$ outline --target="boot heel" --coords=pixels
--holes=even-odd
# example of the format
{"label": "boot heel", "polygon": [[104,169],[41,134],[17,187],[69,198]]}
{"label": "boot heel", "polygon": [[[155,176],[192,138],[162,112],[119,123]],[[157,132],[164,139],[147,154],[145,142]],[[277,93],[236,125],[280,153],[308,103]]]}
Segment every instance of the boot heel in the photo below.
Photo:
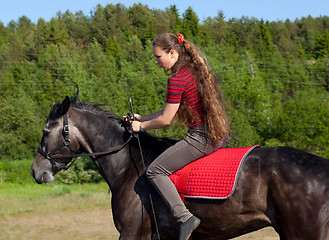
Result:
{"label": "boot heel", "polygon": [[188,240],[194,230],[197,228],[201,221],[200,220],[200,219],[194,216],[192,216],[185,222],[180,225],[179,240]]}

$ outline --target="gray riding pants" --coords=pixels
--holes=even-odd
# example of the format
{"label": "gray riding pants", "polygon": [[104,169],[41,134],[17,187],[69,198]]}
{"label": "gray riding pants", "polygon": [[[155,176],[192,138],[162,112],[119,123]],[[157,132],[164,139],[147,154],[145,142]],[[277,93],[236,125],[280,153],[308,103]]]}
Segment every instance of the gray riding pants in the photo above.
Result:
{"label": "gray riding pants", "polygon": [[198,159],[211,153],[220,148],[225,148],[229,137],[224,137],[222,141],[217,144],[213,144],[211,140],[205,136],[205,132],[201,126],[189,129],[185,137],[165,151],[153,161],[147,169],[146,174],[149,180],[155,187],[164,201],[170,209],[173,215],[177,220],[178,222],[182,223],[188,220],[192,215],[186,207],[179,195],[175,186],[168,176],[188,164]]}

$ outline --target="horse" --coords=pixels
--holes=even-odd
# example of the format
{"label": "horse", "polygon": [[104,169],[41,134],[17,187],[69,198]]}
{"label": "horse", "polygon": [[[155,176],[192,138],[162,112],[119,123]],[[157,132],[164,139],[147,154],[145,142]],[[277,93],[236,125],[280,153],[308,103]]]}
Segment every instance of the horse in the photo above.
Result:
{"label": "horse", "polygon": [[[145,168],[161,153],[176,142],[176,140],[155,137],[147,133],[139,133],[139,139],[130,131],[129,124],[114,114],[92,103],[71,101],[67,96],[63,101],[55,104],[50,111],[46,121],[41,141],[31,167],[31,173],[37,183],[45,183],[53,181],[56,173],[71,166],[76,158],[83,155],[90,157],[107,183],[112,194],[111,200],[114,223],[116,228],[120,234],[119,240],[160,239],[164,240],[178,238],[178,227],[175,220],[161,198],[145,176]],[[212,240],[228,239],[240,236],[271,225],[278,234],[281,240],[320,240],[329,239],[329,160],[304,151],[289,147],[260,147],[251,151],[244,161],[239,174],[235,190],[230,198],[222,200],[186,198],[185,203],[188,209],[196,216],[201,219],[201,223],[192,235],[192,240]],[[145,160],[141,161],[140,146]]]}

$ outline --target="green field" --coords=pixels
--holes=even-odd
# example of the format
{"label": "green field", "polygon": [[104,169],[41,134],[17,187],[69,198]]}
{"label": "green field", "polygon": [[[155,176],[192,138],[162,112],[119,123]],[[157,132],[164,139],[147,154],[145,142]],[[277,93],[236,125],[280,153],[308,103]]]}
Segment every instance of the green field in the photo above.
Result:
{"label": "green field", "polygon": [[118,239],[118,234],[114,227],[111,211],[110,200],[111,196],[108,193],[108,187],[105,182],[84,184],[63,184],[58,181],[48,184],[44,184],[40,185],[36,184],[30,174],[30,170],[31,160],[22,160],[18,161],[0,161],[0,240],[15,239],[19,240],[26,239],[104,239]]}
{"label": "green field", "polygon": [[82,199],[97,198],[97,195],[101,195],[107,198],[106,202],[94,202],[90,203],[91,207],[85,203],[80,207],[86,207],[86,208],[98,206],[110,207],[109,202],[110,196],[107,196],[108,187],[105,183],[93,184],[75,184],[71,185],[59,184],[54,183],[41,185],[35,184],[23,184],[5,183],[0,185],[0,217],[9,216],[14,216],[30,212],[40,211],[42,209],[41,205],[48,205],[50,202],[53,208],[61,209],[61,204],[59,199],[64,198],[72,199],[72,201]]}
{"label": "green field", "polygon": [[91,184],[80,184],[68,185],[52,183],[43,185],[33,184],[25,184],[3,183],[0,186],[0,240],[15,239],[19,240],[26,239],[80,239],[118,239],[118,234],[113,223],[110,205],[110,196],[108,193],[108,188],[105,183]]}

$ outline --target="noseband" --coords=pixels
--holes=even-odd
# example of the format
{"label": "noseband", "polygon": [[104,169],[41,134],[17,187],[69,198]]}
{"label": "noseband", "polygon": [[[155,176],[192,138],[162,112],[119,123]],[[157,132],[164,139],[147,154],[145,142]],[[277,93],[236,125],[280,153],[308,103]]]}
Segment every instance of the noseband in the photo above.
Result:
{"label": "noseband", "polygon": [[[104,155],[113,154],[118,152],[126,146],[134,136],[131,134],[127,141],[121,146],[108,150],[108,151],[92,153],[82,153],[73,146],[69,137],[69,128],[67,115],[66,113],[63,117],[63,142],[57,147],[53,150],[49,152],[45,152],[39,145],[38,149],[38,153],[40,153],[45,159],[49,160],[52,165],[53,168],[59,171],[61,170],[65,170],[69,169],[79,156],[80,157],[94,157]],[[59,150],[64,149],[62,148],[67,147],[75,154],[71,154],[61,155],[56,154]],[[69,162],[71,163],[61,163],[54,160],[57,159],[64,159],[66,158],[70,158],[74,159]]]}

